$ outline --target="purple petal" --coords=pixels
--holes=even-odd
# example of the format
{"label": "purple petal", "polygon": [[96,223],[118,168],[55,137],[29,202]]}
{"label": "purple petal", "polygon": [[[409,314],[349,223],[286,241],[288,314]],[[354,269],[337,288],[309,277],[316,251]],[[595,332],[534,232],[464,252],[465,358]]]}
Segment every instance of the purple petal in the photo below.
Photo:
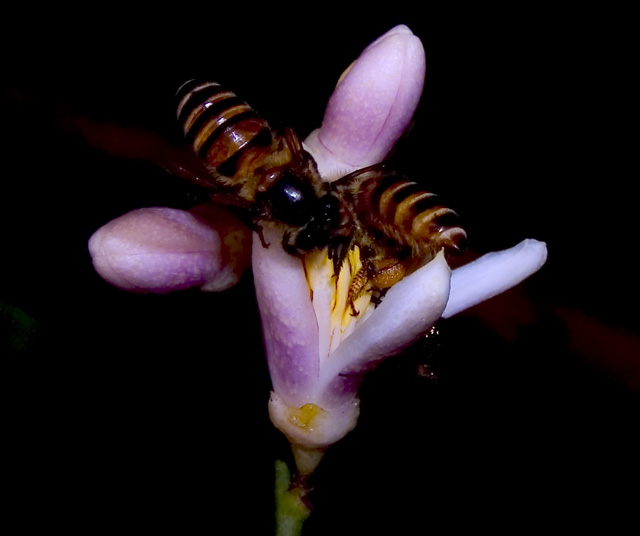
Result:
{"label": "purple petal", "polygon": [[282,235],[276,232],[265,229],[264,235],[269,247],[263,247],[259,239],[254,236],[253,257],[253,269],[256,294],[261,317],[265,348],[273,389],[287,406],[298,408],[309,402],[308,393],[314,391],[318,378],[320,365],[318,339],[318,326],[310,296],[310,291],[300,259],[285,252],[281,247]]}
{"label": "purple petal", "polygon": [[89,242],[89,249],[96,271],[106,280],[117,287],[134,292],[164,293],[198,286],[206,290],[224,290],[237,282],[247,264],[246,255],[243,251],[243,242],[247,240],[240,223],[232,220],[226,225],[220,224],[217,229],[204,219],[204,210],[196,214],[174,209],[157,207],[134,210],[108,223],[93,234]]}
{"label": "purple petal", "polygon": [[322,126],[305,140],[305,144],[317,160],[321,174],[332,179],[334,175],[383,161],[410,123],[422,93],[426,68],[424,50],[420,41],[406,26],[401,25],[394,28],[369,45],[341,78],[327,106]]}
{"label": "purple petal", "polygon": [[282,234],[265,229],[264,234],[269,247],[264,249],[258,237],[254,235],[253,261],[254,283],[261,316],[265,348],[273,389],[269,402],[269,413],[273,424],[285,434],[292,443],[311,449],[324,448],[336,442],[354,428],[359,414],[359,401],[353,397],[342,404],[324,408],[314,404],[314,398],[320,373],[321,361],[319,353],[318,321],[312,304],[310,291],[301,259],[285,252],[280,246]]}
{"label": "purple petal", "polygon": [[518,284],[541,268],[545,263],[547,256],[547,249],[545,243],[532,239],[527,239],[510,249],[486,254],[473,262],[454,270],[451,281],[451,291],[449,300],[442,316],[448,318],[483,301],[501,293]]}

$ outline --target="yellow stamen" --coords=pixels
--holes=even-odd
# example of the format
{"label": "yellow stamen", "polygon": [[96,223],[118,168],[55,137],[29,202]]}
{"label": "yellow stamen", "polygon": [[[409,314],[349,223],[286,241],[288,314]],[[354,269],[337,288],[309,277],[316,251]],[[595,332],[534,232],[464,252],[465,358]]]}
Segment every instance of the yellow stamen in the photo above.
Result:
{"label": "yellow stamen", "polygon": [[355,246],[350,249],[341,266],[337,277],[334,268],[333,261],[329,259],[327,249],[311,253],[305,257],[305,268],[313,300],[314,289],[327,288],[330,294],[330,317],[327,324],[324,319],[318,318],[319,326],[326,326],[329,330],[328,352],[329,356],[340,343],[342,339],[353,331],[358,320],[362,319],[366,312],[373,308],[371,301],[371,290],[368,289],[361,293],[355,301],[349,293],[354,277],[362,267],[359,247]]}

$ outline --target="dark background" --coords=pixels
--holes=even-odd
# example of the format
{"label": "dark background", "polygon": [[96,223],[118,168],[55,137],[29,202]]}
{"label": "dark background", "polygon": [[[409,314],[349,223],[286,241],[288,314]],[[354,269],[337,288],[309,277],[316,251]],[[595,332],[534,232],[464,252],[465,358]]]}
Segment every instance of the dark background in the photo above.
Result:
{"label": "dark background", "polygon": [[[127,10],[9,13],[3,37],[2,150],[0,305],[8,454],[5,459],[12,505],[23,526],[61,527],[85,533],[102,527],[189,532],[198,527],[219,528],[232,519],[241,533],[271,533],[273,460],[289,457],[287,443],[269,423],[266,408],[269,386],[250,274],[234,289],[215,295],[191,291],[166,296],[132,295],[109,286],[95,274],[85,245],[92,232],[111,219],[141,206],[189,207],[199,192],[160,169],[135,146],[150,133],[175,141],[174,90],[189,77],[204,76],[228,84],[272,122],[293,125],[303,136],[320,124],[324,106],[340,73],[368,43],[398,23],[405,23],[424,41],[428,78],[414,129],[394,157],[394,165],[433,186],[464,217],[474,251],[481,253],[508,247],[529,236],[548,242],[549,260],[541,272],[508,295],[440,325],[440,337],[384,364],[364,385],[359,428],[330,450],[314,478],[313,512],[306,534],[412,533],[408,527],[505,528],[592,525],[599,521],[610,530],[632,512],[637,451],[639,351],[637,314],[635,166],[631,167],[631,101],[628,14],[552,8],[392,8],[349,17],[326,6],[309,11],[286,7],[257,10],[244,5],[199,7],[186,2],[165,14],[154,10],[137,16]],[[78,125],[110,125],[135,140],[129,155],[117,150],[114,139],[88,141]],[[16,340],[14,320],[24,312],[27,338]],[[419,374],[427,365],[438,381]]]}

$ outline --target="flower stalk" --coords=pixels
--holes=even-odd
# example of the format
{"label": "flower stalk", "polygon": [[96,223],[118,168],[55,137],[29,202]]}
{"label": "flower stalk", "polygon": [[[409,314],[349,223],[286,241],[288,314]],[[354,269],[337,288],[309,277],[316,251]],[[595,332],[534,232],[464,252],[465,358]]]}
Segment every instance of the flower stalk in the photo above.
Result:
{"label": "flower stalk", "polygon": [[275,479],[275,493],[276,507],[275,511],[276,519],[276,536],[295,536],[301,534],[303,524],[309,516],[311,511],[305,500],[306,494],[306,490],[300,487],[291,487],[291,477],[290,472],[285,462],[278,460],[275,465],[276,478]]}

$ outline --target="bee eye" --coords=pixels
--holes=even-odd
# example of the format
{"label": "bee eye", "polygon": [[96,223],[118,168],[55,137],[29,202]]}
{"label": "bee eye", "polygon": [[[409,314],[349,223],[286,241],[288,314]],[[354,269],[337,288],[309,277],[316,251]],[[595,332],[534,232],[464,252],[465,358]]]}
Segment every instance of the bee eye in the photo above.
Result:
{"label": "bee eye", "polygon": [[266,193],[267,201],[271,207],[273,217],[286,223],[293,225],[301,225],[307,222],[311,217],[311,211],[315,197],[315,193],[311,187],[300,179],[291,175],[285,175]]}
{"label": "bee eye", "polygon": [[319,212],[321,221],[328,226],[333,226],[338,223],[340,216],[340,203],[338,199],[332,195],[325,195],[319,200],[320,208]]}
{"label": "bee eye", "polygon": [[313,216],[309,222],[299,231],[296,241],[296,247],[301,251],[309,250],[326,245],[328,243],[330,235],[330,229],[336,227],[340,219],[340,203],[338,199],[331,195],[325,195],[318,200],[314,210]]}
{"label": "bee eye", "polygon": [[308,251],[325,244],[324,243],[325,232],[319,227],[309,224],[305,228],[301,229],[297,236],[295,244],[298,249],[302,251]]}

